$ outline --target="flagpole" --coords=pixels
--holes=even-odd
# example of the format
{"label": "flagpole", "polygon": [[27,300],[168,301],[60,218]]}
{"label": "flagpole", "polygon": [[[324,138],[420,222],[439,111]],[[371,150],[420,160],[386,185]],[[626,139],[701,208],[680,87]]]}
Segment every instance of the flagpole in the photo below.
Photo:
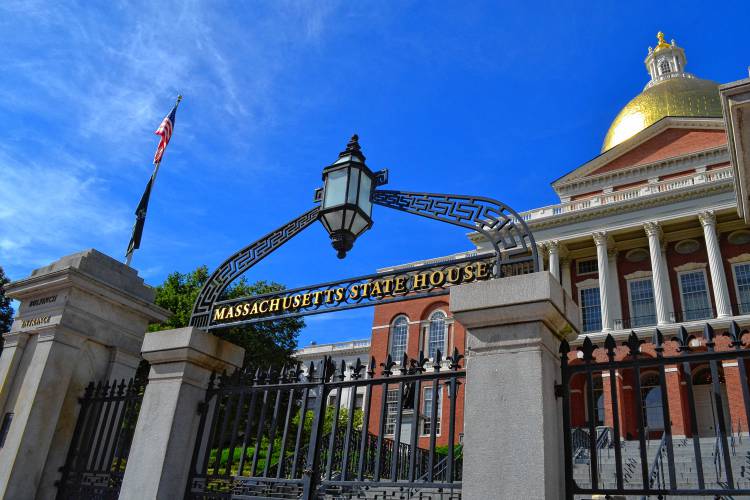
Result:
{"label": "flagpole", "polygon": [[[161,157],[158,162],[155,162],[155,166],[148,184],[149,188],[152,189],[156,179],[162,159],[161,161]],[[132,260],[132,258],[136,248],[130,249],[130,244],[128,250],[126,253],[126,266],[130,267]],[[174,107],[174,111],[176,111],[183,97],[181,94],[178,94],[176,102]],[[146,204],[148,204],[148,198],[150,198],[150,189],[146,200]],[[143,221],[145,222],[145,211],[144,209]],[[138,218],[135,223],[138,224]],[[131,243],[133,241],[131,236]]]}

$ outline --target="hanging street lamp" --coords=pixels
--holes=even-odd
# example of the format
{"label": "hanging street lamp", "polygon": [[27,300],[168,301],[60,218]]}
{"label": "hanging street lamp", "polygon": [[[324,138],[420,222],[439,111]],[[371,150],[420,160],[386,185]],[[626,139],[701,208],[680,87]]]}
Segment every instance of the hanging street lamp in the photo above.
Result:
{"label": "hanging street lamp", "polygon": [[350,140],[345,150],[339,154],[339,158],[334,163],[323,170],[323,179],[324,183],[321,208],[319,218],[330,236],[333,248],[337,251],[337,256],[342,260],[352,248],[357,237],[371,227],[373,223],[371,216],[372,208],[371,195],[376,184],[376,175],[365,165],[365,157],[361,151],[356,133]]}

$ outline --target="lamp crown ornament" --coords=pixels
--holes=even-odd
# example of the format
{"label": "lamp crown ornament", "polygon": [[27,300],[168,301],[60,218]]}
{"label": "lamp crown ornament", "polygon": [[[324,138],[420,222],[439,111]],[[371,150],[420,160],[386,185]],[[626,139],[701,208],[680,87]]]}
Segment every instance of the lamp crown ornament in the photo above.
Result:
{"label": "lamp crown ornament", "polygon": [[365,156],[361,151],[361,147],[358,142],[359,138],[358,134],[354,133],[347,144],[346,148],[343,152],[339,153],[339,159],[349,155],[356,156],[362,161],[365,162]]}

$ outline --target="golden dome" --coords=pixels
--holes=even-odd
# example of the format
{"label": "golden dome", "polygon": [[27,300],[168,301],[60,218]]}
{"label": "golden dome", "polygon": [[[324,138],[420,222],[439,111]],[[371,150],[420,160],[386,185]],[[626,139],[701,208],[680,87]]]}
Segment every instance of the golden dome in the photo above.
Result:
{"label": "golden dome", "polygon": [[606,151],[626,140],[663,118],[668,116],[683,117],[723,117],[717,82],[696,78],[677,77],[662,81],[648,88],[633,99],[621,110],[612,123],[605,137],[602,152]]}

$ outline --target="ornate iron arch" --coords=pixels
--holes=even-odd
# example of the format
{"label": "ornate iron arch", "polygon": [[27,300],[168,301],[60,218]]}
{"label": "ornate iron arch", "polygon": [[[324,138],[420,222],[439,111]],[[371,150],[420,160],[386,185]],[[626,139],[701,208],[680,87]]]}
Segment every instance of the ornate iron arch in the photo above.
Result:
{"label": "ornate iron arch", "polygon": [[[538,271],[537,247],[533,235],[522,217],[508,206],[497,200],[485,197],[386,190],[374,190],[370,200],[375,204],[466,228],[482,234],[492,246],[496,257],[493,272],[495,277],[502,277],[516,266],[524,266],[534,272]],[[314,222],[319,219],[320,206],[316,206],[300,216],[238,251],[222,263],[211,275],[197,297],[190,320],[190,325],[205,329],[209,326],[212,309],[230,283]]]}

